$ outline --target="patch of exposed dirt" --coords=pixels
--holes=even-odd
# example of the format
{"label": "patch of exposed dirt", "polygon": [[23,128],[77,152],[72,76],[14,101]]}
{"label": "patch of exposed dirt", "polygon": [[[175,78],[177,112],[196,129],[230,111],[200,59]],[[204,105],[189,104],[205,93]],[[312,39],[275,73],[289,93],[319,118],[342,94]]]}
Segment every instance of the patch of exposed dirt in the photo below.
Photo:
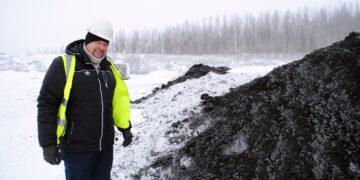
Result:
{"label": "patch of exposed dirt", "polygon": [[154,96],[158,91],[167,89],[172,86],[176,84],[181,83],[189,79],[194,79],[199,78],[206,75],[210,72],[216,73],[219,74],[226,74],[230,68],[224,67],[218,67],[216,68],[201,64],[195,64],[197,65],[193,65],[183,76],[177,78],[177,79],[170,81],[166,84],[161,85],[161,87],[158,87],[152,90],[152,93],[146,96],[136,100],[131,103],[136,104],[138,104]]}

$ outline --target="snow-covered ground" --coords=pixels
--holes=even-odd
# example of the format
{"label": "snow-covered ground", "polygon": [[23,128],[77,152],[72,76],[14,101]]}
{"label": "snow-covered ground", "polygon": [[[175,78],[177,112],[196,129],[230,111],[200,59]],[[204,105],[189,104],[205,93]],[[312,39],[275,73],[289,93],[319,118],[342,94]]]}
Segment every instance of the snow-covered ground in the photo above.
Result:
{"label": "snow-covered ground", "polygon": [[[166,90],[160,91],[154,96],[140,104],[132,105],[131,117],[133,128],[134,140],[132,144],[124,149],[121,145],[122,136],[118,134],[119,141],[115,143],[115,155],[113,171],[112,175],[113,179],[129,179],[129,175],[150,164],[154,159],[179,148],[182,144],[173,145],[169,142],[169,138],[176,136],[180,133],[186,137],[194,136],[205,128],[206,124],[200,126],[195,132],[186,131],[175,134],[166,134],[172,124],[200,111],[200,94],[207,93],[212,96],[226,93],[230,87],[238,86],[270,71],[275,67],[288,62],[288,60],[278,60],[260,59],[248,60],[224,57],[173,56],[153,55],[150,64],[143,64],[147,69],[138,70],[149,56],[120,56],[114,61],[131,62],[132,72],[136,72],[126,82],[128,86],[132,101],[151,93],[152,89],[180,76],[193,64],[201,62],[211,66],[228,66],[232,68],[228,74],[222,75],[211,73],[198,79],[188,80],[180,84],[175,85]],[[3,54],[0,58],[0,94],[0,178],[6,180],[28,179],[47,180],[51,179],[58,180],[64,179],[64,172],[63,163],[58,166],[49,165],[42,159],[42,151],[38,144],[37,135],[37,123],[36,118],[37,114],[36,101],[43,77],[54,55],[11,56]],[[155,59],[161,59],[158,63]]]}

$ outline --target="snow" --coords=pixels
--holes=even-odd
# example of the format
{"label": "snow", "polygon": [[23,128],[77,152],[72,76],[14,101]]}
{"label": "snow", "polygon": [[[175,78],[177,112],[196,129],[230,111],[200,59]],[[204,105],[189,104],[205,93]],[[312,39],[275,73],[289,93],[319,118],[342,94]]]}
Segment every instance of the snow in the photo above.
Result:
{"label": "snow", "polygon": [[[231,87],[235,87],[245,83],[257,77],[264,75],[275,67],[286,62],[281,60],[277,61],[266,60],[262,65],[259,60],[254,63],[235,62],[236,60],[231,59],[227,61],[234,65],[228,74],[222,75],[211,73],[198,79],[194,79],[172,86],[166,90],[162,90],[142,103],[131,105],[131,117],[133,128],[134,140],[132,144],[125,148],[121,147],[122,139],[121,134],[117,132],[118,141],[114,144],[115,150],[112,179],[131,179],[130,175],[151,164],[154,159],[172,152],[180,148],[189,137],[195,136],[206,128],[206,122],[198,127],[194,132],[182,127],[182,132],[171,132],[171,125],[201,111],[200,94],[207,93],[212,96],[217,96],[226,93]],[[18,56],[2,55],[0,59],[0,80],[2,84],[0,88],[0,146],[0,179],[15,179],[60,180],[65,179],[63,163],[58,166],[49,165],[43,160],[42,151],[38,144],[37,133],[37,103],[36,99],[47,68],[56,54],[48,55],[24,55]],[[132,101],[151,93],[153,89],[184,74],[190,64],[189,60],[184,63],[176,56],[163,56],[159,55],[152,58],[163,60],[159,63],[167,63],[167,65],[162,65],[151,64],[157,68],[149,69],[147,73],[131,74],[130,79],[126,81]],[[246,139],[239,137],[232,146],[240,146],[242,150],[246,149]],[[186,157],[182,162],[185,168],[191,166],[192,160]],[[207,63],[206,56],[202,58],[187,56],[183,59],[200,59]],[[169,141],[183,136],[183,140],[178,144]],[[217,61],[208,61],[207,65],[219,65]],[[351,169],[358,172],[358,166],[352,163]],[[141,56],[137,59],[147,58]],[[229,152],[233,153],[231,146]],[[168,62],[164,62],[166,58],[168,58]],[[132,65],[132,73],[135,66]]]}
{"label": "snow", "polygon": [[355,163],[350,162],[350,169],[353,173],[360,174],[360,170],[358,166],[359,165],[353,164]]}
{"label": "snow", "polygon": [[182,167],[187,168],[192,167],[190,166],[194,163],[191,157],[190,157],[185,156],[181,158],[180,163]]}
{"label": "snow", "polygon": [[64,173],[59,167],[53,166],[49,166],[42,158],[42,151],[38,144],[37,135],[37,123],[36,119],[37,113],[36,102],[36,98],[39,91],[40,85],[44,74],[40,72],[27,72],[5,71],[0,71],[0,80],[3,84],[0,88],[1,99],[0,106],[0,124],[1,122],[0,139],[1,146],[0,153],[0,175],[1,179],[64,179]]}
{"label": "snow", "polygon": [[224,151],[224,154],[227,155],[240,154],[246,150],[247,148],[248,150],[248,146],[246,142],[246,138],[242,135],[239,136],[232,142],[231,143]]}

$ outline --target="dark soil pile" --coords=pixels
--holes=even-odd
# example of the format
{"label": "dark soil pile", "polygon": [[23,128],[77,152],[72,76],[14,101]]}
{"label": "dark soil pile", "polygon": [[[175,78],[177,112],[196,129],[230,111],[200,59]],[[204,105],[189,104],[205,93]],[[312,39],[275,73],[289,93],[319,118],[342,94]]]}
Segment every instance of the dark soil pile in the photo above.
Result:
{"label": "dark soil pile", "polygon": [[172,81],[170,81],[166,84],[164,84],[160,87],[153,89],[152,93],[146,96],[132,102],[132,103],[136,104],[140,103],[149,98],[155,95],[158,91],[162,90],[167,89],[172,86],[176,84],[181,83],[189,79],[194,79],[199,78],[206,75],[210,72],[216,73],[219,74],[226,74],[229,69],[230,71],[230,68],[224,67],[218,67],[216,68],[201,64],[198,64],[194,65],[182,76]]}
{"label": "dark soil pile", "polygon": [[[211,97],[206,94],[202,95],[204,110],[203,114],[193,120],[201,119],[212,122],[212,126],[199,135],[190,140],[183,148],[176,152],[160,159],[149,168],[140,171],[139,175],[154,172],[158,174],[152,176],[168,179],[360,179],[360,173],[360,33],[351,33],[345,40],[313,52],[302,59],[277,68],[265,76],[254,80],[247,84],[230,90],[230,92],[220,97]],[[154,168],[158,171],[148,171]]]}

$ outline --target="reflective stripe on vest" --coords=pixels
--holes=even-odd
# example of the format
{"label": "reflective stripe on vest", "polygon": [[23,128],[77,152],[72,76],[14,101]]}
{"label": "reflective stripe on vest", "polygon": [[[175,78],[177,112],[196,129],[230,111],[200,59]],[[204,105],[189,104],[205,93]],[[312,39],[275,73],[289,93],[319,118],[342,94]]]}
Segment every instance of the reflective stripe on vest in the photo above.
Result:
{"label": "reflective stripe on vest", "polygon": [[66,77],[66,82],[64,90],[64,94],[62,102],[59,107],[57,121],[57,132],[56,130],[57,138],[57,144],[61,143],[60,142],[59,138],[64,135],[66,128],[67,123],[66,118],[66,113],[67,103],[69,99],[70,93],[72,87],[72,83],[74,75],[75,69],[75,65],[76,61],[75,60],[75,56],[70,55],[66,55],[61,57],[64,65],[64,69]]}
{"label": "reflective stripe on vest", "polygon": [[[130,99],[128,91],[126,85],[122,79],[120,74],[114,65],[108,57],[108,61],[110,62],[111,66],[110,66],[116,80],[116,84],[114,92],[113,100],[112,105],[113,103],[113,113],[114,125],[120,128],[124,129],[129,128],[130,124]],[[66,111],[67,103],[69,99],[70,93],[72,86],[73,78],[75,70],[75,55],[66,55],[61,57],[62,58],[66,75],[66,82],[64,90],[64,95],[63,100],[59,107],[58,115],[57,130],[57,144],[60,144],[60,139],[65,133],[67,123],[66,116]]]}

